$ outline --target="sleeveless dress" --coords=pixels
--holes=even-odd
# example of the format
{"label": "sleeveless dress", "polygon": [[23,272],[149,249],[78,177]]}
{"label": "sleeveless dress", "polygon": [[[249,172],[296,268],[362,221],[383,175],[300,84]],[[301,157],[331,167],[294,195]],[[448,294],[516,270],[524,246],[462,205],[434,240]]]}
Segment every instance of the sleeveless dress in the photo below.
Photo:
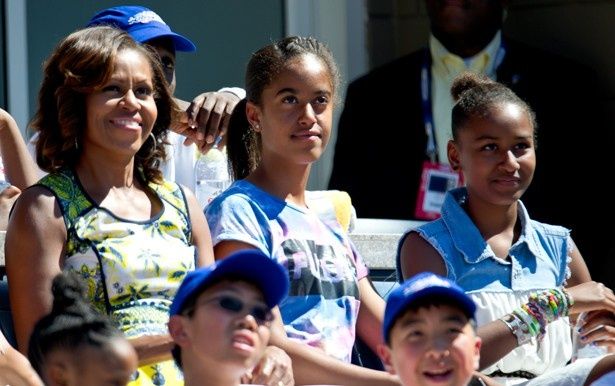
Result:
{"label": "sleeveless dress", "polygon": [[[110,317],[128,339],[148,335],[162,335],[168,333],[167,326],[170,305],[178,287],[188,271],[194,270],[196,250],[191,244],[191,228],[185,196],[178,184],[166,181],[160,184],[150,183],[149,186],[162,202],[163,209],[151,219],[144,221],[134,221],[120,218],[105,208],[98,206],[88,195],[73,171],[65,169],[46,176],[36,185],[47,187],[55,196],[61,209],[68,235],[66,244],[63,269],[77,272],[84,278],[88,288],[88,297],[96,308]],[[172,360],[139,367],[129,385],[183,385],[183,376]]]}
{"label": "sleeveless dress", "polygon": [[[476,324],[480,327],[507,314],[527,302],[530,293],[563,286],[571,274],[569,266],[573,244],[569,230],[563,227],[541,223],[531,219],[522,202],[518,201],[518,214],[521,230],[518,240],[510,247],[508,261],[498,258],[462,206],[467,199],[467,188],[457,188],[446,193],[441,217],[408,232],[416,232],[440,254],[446,266],[447,278],[457,283],[476,303]],[[563,317],[546,326],[546,333],[541,342],[534,340],[515,349],[482,372],[494,376],[494,380],[503,386],[521,384],[536,386],[571,386],[582,385],[593,367],[600,358],[585,359],[569,364],[573,351],[570,326],[568,317]],[[407,234],[400,239],[397,256],[398,278],[402,277],[400,269],[400,249]],[[527,382],[522,373],[531,373],[536,377]]]}

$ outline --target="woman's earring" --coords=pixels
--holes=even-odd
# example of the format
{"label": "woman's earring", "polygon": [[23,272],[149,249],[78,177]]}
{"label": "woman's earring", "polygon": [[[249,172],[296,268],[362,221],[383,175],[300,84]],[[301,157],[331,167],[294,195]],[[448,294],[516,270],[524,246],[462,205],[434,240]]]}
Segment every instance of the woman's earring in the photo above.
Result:
{"label": "woman's earring", "polygon": [[79,150],[78,140],[77,137],[75,137],[74,142],[75,150]]}
{"label": "woman's earring", "polygon": [[154,146],[154,150],[156,150],[157,145],[157,141],[155,136],[154,136],[153,132],[150,132],[149,135],[153,141]]}
{"label": "woman's earring", "polygon": [[254,123],[254,126],[253,124],[252,128],[255,132],[259,132],[260,131],[260,127],[259,123]]}

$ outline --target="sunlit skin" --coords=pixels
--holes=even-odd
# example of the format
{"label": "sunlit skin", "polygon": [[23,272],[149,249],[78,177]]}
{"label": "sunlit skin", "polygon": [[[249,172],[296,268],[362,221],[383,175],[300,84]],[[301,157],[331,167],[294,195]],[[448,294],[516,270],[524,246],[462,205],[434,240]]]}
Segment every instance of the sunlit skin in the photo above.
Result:
{"label": "sunlit skin", "polygon": [[[187,384],[192,384],[197,379],[204,376],[213,384],[225,385],[230,384],[239,384],[240,377],[254,367],[263,354],[270,337],[270,322],[259,324],[253,316],[248,314],[248,310],[255,305],[266,307],[260,290],[251,284],[241,281],[222,281],[205,290],[196,300],[192,316],[184,315],[176,315],[171,317],[169,328],[175,342],[181,347],[183,368]],[[221,308],[216,299],[225,295],[235,297],[247,304],[239,314]]]}
{"label": "sunlit skin", "polygon": [[249,102],[247,112],[251,122],[262,135],[262,153],[263,161],[291,163],[307,165],[317,160],[322,154],[329,140],[332,122],[333,104],[333,88],[329,71],[323,62],[314,55],[306,54],[290,61],[285,68],[263,92],[261,107]]}
{"label": "sunlit skin", "polygon": [[398,375],[404,386],[465,386],[470,380],[474,371],[478,368],[480,347],[481,343],[467,317],[460,309],[446,305],[421,307],[417,310],[409,310],[396,321],[391,330],[389,346],[380,346],[380,353],[388,370]]}
{"label": "sunlit skin", "polygon": [[466,123],[458,132],[458,138],[454,141],[449,142],[449,162],[453,165],[458,165],[463,173],[465,181],[473,206],[492,207],[496,206],[516,208],[517,201],[526,190],[531,182],[536,166],[534,135],[534,128],[527,112],[519,105],[512,103],[506,103],[501,105],[492,106],[485,117],[471,116]]}
{"label": "sunlit skin", "polygon": [[155,104],[152,79],[153,73],[150,65],[146,57],[137,51],[129,49],[125,49],[118,52],[110,79],[86,97],[86,107],[87,125],[81,146],[88,149],[88,155],[96,152],[118,154],[123,154],[127,159],[132,157],[147,139],[157,118],[157,108]]}
{"label": "sunlit skin", "polygon": [[126,339],[119,337],[111,340],[103,347],[85,346],[79,348],[73,352],[60,351],[51,353],[47,361],[46,369],[48,384],[54,386],[124,386],[129,382],[132,375],[136,370],[138,365],[137,353]]}

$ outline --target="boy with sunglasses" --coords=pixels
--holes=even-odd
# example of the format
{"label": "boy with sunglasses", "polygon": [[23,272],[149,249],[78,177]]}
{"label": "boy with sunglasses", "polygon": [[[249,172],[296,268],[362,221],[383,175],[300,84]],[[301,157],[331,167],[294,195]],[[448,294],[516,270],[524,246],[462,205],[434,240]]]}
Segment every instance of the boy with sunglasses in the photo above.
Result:
{"label": "boy with sunglasses", "polygon": [[[188,273],[178,290],[170,309],[169,331],[175,343],[172,353],[177,364],[184,372],[185,386],[194,386],[208,384],[235,386],[240,384],[241,380],[248,381],[245,377],[259,361],[269,340],[271,322],[273,318],[272,310],[286,297],[289,285],[286,270],[273,260],[256,250],[241,250],[209,266]],[[288,379],[282,384],[292,384],[292,379]],[[292,378],[292,373],[287,371],[287,376]],[[259,381],[254,379],[248,379],[254,383]]]}

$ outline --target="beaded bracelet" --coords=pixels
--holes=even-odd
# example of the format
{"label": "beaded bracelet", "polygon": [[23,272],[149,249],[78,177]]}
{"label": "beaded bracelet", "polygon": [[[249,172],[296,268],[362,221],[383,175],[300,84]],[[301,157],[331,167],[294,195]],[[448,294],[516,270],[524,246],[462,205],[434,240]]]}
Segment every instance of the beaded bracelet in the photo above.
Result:
{"label": "beaded bracelet", "polygon": [[562,317],[568,316],[570,309],[574,303],[570,294],[563,289],[555,288],[536,293],[531,293],[527,303],[523,304],[511,313],[500,319],[505,323],[516,337],[519,345],[525,344],[533,338],[535,338],[540,342],[546,333],[546,326],[550,323]]}
{"label": "beaded bracelet", "polygon": [[562,288],[561,291],[563,294],[566,300],[566,302],[568,306],[568,314],[574,303],[574,299],[566,289]]}

